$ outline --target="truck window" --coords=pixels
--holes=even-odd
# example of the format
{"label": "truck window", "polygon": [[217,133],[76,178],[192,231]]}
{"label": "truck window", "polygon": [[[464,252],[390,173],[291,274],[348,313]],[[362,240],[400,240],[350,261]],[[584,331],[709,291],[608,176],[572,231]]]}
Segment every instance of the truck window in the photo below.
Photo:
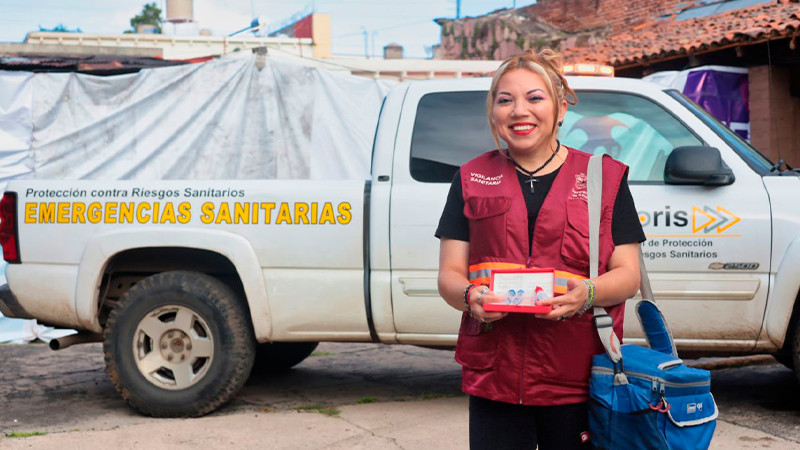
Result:
{"label": "truck window", "polygon": [[486,91],[463,91],[425,94],[419,101],[412,135],[410,169],[411,175],[416,181],[436,183],[450,183],[458,167],[477,156],[496,147],[493,141],[486,116]]}
{"label": "truck window", "polygon": [[630,166],[629,182],[663,182],[663,171],[667,157],[674,148],[681,146],[703,145],[702,141],[677,119],[657,104],[645,98],[636,95],[614,92],[602,92],[578,91],[578,104],[569,107],[560,132],[561,140],[563,144],[591,153],[606,153]]}
{"label": "truck window", "polygon": [[724,141],[754,170],[761,175],[765,175],[773,171],[773,163],[765,156],[729,128],[719,121],[697,104],[677,90],[670,89],[664,91],[681,103],[707,125]]}
{"label": "truck window", "polygon": [[[636,95],[616,92],[578,91],[578,104],[569,107],[560,131],[560,139],[563,144],[591,153],[600,152],[607,153],[630,166],[629,182],[663,182],[663,171],[668,154],[678,146],[704,145],[702,141],[676,118],[656,103]],[[487,121],[485,107],[486,91],[467,91],[461,92],[431,93],[423,96],[419,102],[412,136],[410,170],[413,178],[420,182],[449,183],[458,167],[478,155],[495,147]]]}

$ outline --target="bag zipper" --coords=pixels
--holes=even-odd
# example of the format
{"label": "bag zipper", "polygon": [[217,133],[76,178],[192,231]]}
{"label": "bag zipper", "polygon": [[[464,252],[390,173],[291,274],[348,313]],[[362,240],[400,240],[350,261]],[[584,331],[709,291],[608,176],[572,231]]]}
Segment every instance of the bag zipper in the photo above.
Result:
{"label": "bag zipper", "polygon": [[[625,375],[646,380],[652,383],[656,382],[665,386],[676,387],[696,387],[710,385],[710,381],[706,382],[699,382],[679,383],[668,381],[659,377],[636,372],[624,371]],[[614,375],[613,369],[602,367],[595,368],[592,368],[592,373]]]}

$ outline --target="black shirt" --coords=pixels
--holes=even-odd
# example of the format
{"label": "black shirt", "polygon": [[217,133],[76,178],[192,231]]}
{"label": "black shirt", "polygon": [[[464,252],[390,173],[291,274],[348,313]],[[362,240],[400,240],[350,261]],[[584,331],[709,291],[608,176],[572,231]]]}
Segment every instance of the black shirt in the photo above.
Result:
{"label": "black shirt", "polygon": [[[631,243],[640,243],[646,240],[627,181],[626,175],[621,182],[614,206],[612,220],[612,237],[615,245],[619,245]],[[437,238],[447,238],[469,242],[469,223],[463,211],[464,207],[460,171],[459,169],[455,174],[450,188],[445,207],[435,234]],[[553,172],[536,178],[534,185],[534,193],[531,192],[527,176],[517,171],[518,177],[528,212],[528,226],[529,236],[532,236],[536,219],[545,199],[560,169]]]}

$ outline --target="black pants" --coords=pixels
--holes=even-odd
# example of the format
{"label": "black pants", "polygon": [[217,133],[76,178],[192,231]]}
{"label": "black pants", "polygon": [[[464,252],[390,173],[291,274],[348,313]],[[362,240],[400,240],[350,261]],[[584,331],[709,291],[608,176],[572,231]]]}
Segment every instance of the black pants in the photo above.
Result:
{"label": "black pants", "polygon": [[469,434],[471,450],[534,449],[538,446],[540,450],[559,449],[588,449],[593,448],[588,441],[588,408],[586,403],[555,406],[529,406],[497,402],[477,397],[471,396],[469,404]]}

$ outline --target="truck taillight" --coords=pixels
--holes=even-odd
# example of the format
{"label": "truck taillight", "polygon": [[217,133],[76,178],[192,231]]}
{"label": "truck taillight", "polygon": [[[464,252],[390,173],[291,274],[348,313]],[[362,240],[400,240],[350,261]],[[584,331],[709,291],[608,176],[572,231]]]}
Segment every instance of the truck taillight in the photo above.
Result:
{"label": "truck taillight", "polygon": [[2,245],[3,257],[8,263],[20,263],[16,212],[17,198],[16,193],[10,192],[6,192],[0,201],[0,245]]}

